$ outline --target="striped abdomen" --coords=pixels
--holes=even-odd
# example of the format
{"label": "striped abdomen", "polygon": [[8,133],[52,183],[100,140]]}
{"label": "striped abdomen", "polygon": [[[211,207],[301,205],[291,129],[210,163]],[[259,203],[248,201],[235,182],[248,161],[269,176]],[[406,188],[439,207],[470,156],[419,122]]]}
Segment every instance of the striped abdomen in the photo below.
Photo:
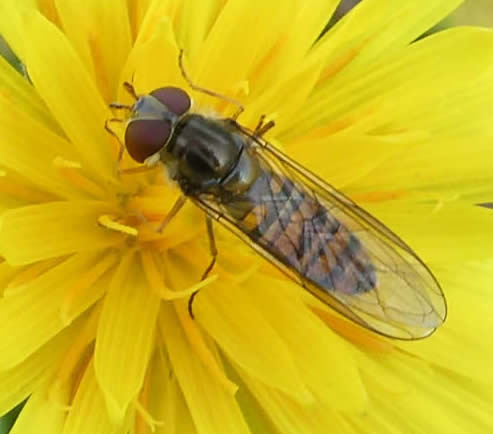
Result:
{"label": "striped abdomen", "polygon": [[[225,206],[228,211],[237,216],[237,224],[250,238],[255,243],[261,246],[279,261],[316,285],[324,289],[352,294],[368,291],[376,286],[376,276],[374,267],[358,238],[344,226],[324,207],[318,202],[315,196],[301,186],[286,177],[270,171],[264,171],[245,193],[236,198]],[[239,210],[244,211],[240,217]]]}

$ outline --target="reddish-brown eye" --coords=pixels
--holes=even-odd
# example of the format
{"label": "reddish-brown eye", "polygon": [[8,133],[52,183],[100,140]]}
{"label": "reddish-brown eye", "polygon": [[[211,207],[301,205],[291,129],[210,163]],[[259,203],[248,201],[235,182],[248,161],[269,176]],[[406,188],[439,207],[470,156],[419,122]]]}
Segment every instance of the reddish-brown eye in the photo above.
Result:
{"label": "reddish-brown eye", "polygon": [[138,162],[143,163],[147,158],[160,151],[166,143],[171,133],[171,125],[169,121],[160,120],[137,119],[130,121],[126,129],[125,136],[125,145],[128,152],[133,159]]}
{"label": "reddish-brown eye", "polygon": [[182,115],[188,111],[191,105],[191,100],[188,94],[183,90],[179,88],[169,86],[171,87],[165,87],[154,90],[149,94],[157,99],[167,107],[170,111],[174,113],[178,116]]}

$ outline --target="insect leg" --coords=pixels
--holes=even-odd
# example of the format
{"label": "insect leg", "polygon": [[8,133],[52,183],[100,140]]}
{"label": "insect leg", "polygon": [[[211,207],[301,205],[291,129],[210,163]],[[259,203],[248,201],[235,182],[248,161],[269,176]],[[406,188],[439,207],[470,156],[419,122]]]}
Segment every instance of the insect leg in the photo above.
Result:
{"label": "insect leg", "polygon": [[[209,242],[210,253],[212,257],[211,261],[200,279],[202,280],[206,279],[208,275],[214,267],[218,253],[214,235],[213,228],[213,222],[211,216],[206,216],[206,223],[207,231]],[[189,314],[192,319],[194,318],[192,307],[193,302],[196,296],[200,290],[196,290],[190,297],[188,301],[188,310]]]}
{"label": "insect leg", "polygon": [[[135,89],[132,83],[125,81],[123,84],[123,86],[128,93],[136,100],[140,99],[139,98],[138,94],[137,94]],[[132,79],[133,81],[133,78]]]}
{"label": "insect leg", "polygon": [[210,263],[200,279],[202,280],[206,279],[208,275],[214,266],[216,261],[217,253],[217,248],[214,235],[212,218],[210,216],[206,216],[206,224],[208,237],[209,241],[210,253],[212,258]]}
{"label": "insect leg", "polygon": [[265,114],[261,115],[261,116],[257,125],[252,134],[259,138],[263,135],[269,130],[275,126],[275,122],[273,120],[269,120],[267,123],[263,123],[265,122]]}
{"label": "insect leg", "polygon": [[122,109],[130,111],[132,110],[132,106],[124,104],[118,103],[119,102],[114,102],[109,104],[109,107],[113,109]]}
{"label": "insect leg", "polygon": [[116,138],[119,144],[119,147],[117,159],[117,173],[120,174],[121,172],[121,162],[122,160],[125,147],[120,138],[110,126],[110,124],[115,122],[120,123],[124,122],[122,121],[124,120],[117,118],[110,118],[112,119],[108,119],[105,121],[105,125],[104,127],[107,132]]}
{"label": "insect leg", "polygon": [[182,48],[179,53],[179,66],[183,77],[188,84],[193,90],[204,93],[210,96],[216,97],[222,99],[227,102],[236,106],[238,108],[232,116],[232,120],[236,120],[239,116],[245,109],[242,103],[237,100],[216,92],[200,87],[194,83],[188,75],[185,69],[183,61],[184,54],[184,50]]}
{"label": "insect leg", "polygon": [[159,226],[155,231],[161,233],[164,229],[177,214],[181,209],[186,202],[187,198],[186,196],[182,195],[176,200],[176,201],[169,212],[161,222]]}

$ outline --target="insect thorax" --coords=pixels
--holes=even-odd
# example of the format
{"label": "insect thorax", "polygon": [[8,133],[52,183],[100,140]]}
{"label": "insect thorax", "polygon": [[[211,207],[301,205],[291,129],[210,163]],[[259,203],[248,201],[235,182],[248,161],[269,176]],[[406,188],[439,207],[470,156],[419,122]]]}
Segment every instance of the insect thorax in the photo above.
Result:
{"label": "insect thorax", "polygon": [[258,163],[248,149],[248,137],[241,134],[226,120],[213,120],[197,114],[187,114],[177,123],[172,136],[161,156],[161,160],[172,169],[170,175],[178,182],[184,193],[192,196],[205,193],[217,196],[221,200],[227,200],[227,195],[233,195],[245,190],[255,180],[258,170]]}

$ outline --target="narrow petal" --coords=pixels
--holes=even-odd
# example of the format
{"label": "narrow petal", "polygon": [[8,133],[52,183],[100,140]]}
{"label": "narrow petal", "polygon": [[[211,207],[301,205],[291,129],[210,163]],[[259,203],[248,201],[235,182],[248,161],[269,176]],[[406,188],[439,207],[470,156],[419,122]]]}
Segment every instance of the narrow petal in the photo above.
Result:
{"label": "narrow petal", "polygon": [[135,257],[131,254],[123,259],[111,283],[109,291],[105,299],[97,333],[95,353],[95,370],[98,381],[104,393],[110,417],[114,422],[121,422],[129,405],[136,397],[143,384],[147,366],[154,340],[154,331],[160,300],[147,286],[146,281],[141,277],[143,273]]}
{"label": "narrow petal", "polygon": [[[456,198],[477,193],[488,188],[492,184],[493,174],[489,163],[493,158],[493,149],[490,136],[475,137],[471,135],[466,139],[460,135],[456,138],[448,138],[438,137],[431,143],[419,143],[413,146],[409,146],[407,151],[396,154],[376,165],[359,179],[355,178],[348,188],[363,191],[380,191],[391,187],[394,191],[402,190],[425,191],[431,197],[438,199]],[[471,204],[480,203],[482,199],[478,197],[476,201],[470,200]],[[463,146],[466,142],[475,144],[470,146]],[[491,199],[486,192],[484,199]]]}
{"label": "narrow petal", "polygon": [[[239,90],[240,83],[244,81],[253,70],[254,66],[261,60],[278,39],[282,28],[275,19],[284,6],[278,0],[261,3],[252,8],[250,3],[240,0],[234,0],[226,3],[207,37],[199,53],[199,59],[193,59],[191,75],[194,81],[203,87],[235,97],[233,90]],[[256,29],[250,32],[246,38],[243,32],[238,32],[237,28]],[[199,101],[204,100],[203,96],[197,95]],[[218,69],[223,73],[217,74]]]}
{"label": "narrow petal", "polygon": [[[312,138],[300,139],[285,146],[290,158],[303,164],[308,169],[339,189],[343,188],[347,185],[359,185],[359,180],[392,156],[399,147],[391,138],[383,137],[375,137],[353,134],[355,135],[338,135]],[[327,152],[330,156],[330,162],[320,156]]]}
{"label": "narrow petal", "polygon": [[135,40],[144,19],[152,4],[157,2],[153,0],[141,0],[137,2],[130,2],[128,5],[133,39]]}
{"label": "narrow petal", "polygon": [[195,57],[199,54],[203,44],[212,26],[217,18],[218,14],[222,12],[220,3],[216,0],[205,0],[198,2],[191,0],[186,0],[182,2],[181,11],[178,17],[178,21],[176,24],[177,39],[180,45],[191,58]]}
{"label": "narrow petal", "polygon": [[0,299],[0,318],[8,318],[9,320],[0,322],[0,369],[8,369],[23,361],[50,339],[67,326],[59,314],[60,302],[63,298],[66,282],[83,269],[94,263],[94,256],[85,254],[79,254],[63,262],[27,284],[23,291],[18,291],[13,295]]}
{"label": "narrow petal", "polygon": [[113,424],[108,415],[105,404],[105,399],[101,390],[97,382],[92,361],[86,369],[79,386],[70,410],[63,430],[63,434],[85,434],[89,433],[96,434],[107,434],[126,433],[125,427]]}
{"label": "narrow petal", "polygon": [[111,115],[82,62],[61,31],[39,14],[32,14],[27,24],[25,37],[29,42],[27,49],[26,62],[30,76],[36,88],[80,155],[85,165],[94,170],[94,176],[101,177],[114,172],[114,161],[112,157],[112,148],[109,135],[104,131],[104,123]]}
{"label": "narrow petal", "polygon": [[323,434],[327,432],[327,427],[339,426],[341,421],[340,413],[334,412],[317,402],[312,405],[302,405],[291,400],[280,392],[266,386],[250,377],[239,370],[240,375],[251,393],[255,398],[263,410],[268,416],[277,430],[276,432],[280,432],[284,434]]}
{"label": "narrow petal", "polygon": [[[492,125],[487,123],[484,108],[485,93],[491,97],[493,91],[491,65],[493,32],[475,28],[460,28],[438,33],[411,45],[385,62],[361,66],[356,76],[339,76],[332,79],[309,99],[286,135],[293,136],[300,135],[314,127],[339,122],[351,115],[352,123],[365,122],[366,131],[371,135],[400,132],[409,130],[454,136],[456,128],[461,134],[490,131]],[[451,132],[443,129],[444,124],[450,116]],[[470,122],[464,123],[464,116],[469,115]],[[456,110],[458,100],[461,110]],[[457,49],[464,55],[457,56]],[[366,121],[370,112],[371,122]]]}
{"label": "narrow petal", "polygon": [[378,218],[409,244],[425,262],[430,264],[461,263],[476,260],[483,260],[491,257],[490,247],[493,243],[493,234],[491,227],[493,220],[493,213],[488,209],[480,207],[474,207],[457,202],[443,203],[438,203],[434,201],[430,203],[418,203],[411,201],[395,200],[390,203],[379,204],[360,202],[370,213]]}
{"label": "narrow petal", "polygon": [[9,45],[20,59],[24,61],[25,51],[25,44],[26,40],[25,33],[25,18],[28,13],[37,9],[37,4],[36,0],[21,0],[18,2],[0,2],[0,33],[5,38]]}
{"label": "narrow petal", "polygon": [[[263,114],[268,116],[274,114],[276,117],[276,122],[281,126],[287,127],[294,114],[298,112],[300,107],[304,105],[315,84],[319,77],[321,68],[319,59],[312,59],[312,62],[303,62],[301,67],[296,68],[292,75],[274,85],[271,85],[268,90],[258,97],[253,99],[248,106],[247,112],[241,118],[242,123],[254,129],[258,121],[259,117]],[[275,129],[276,134],[281,134],[279,128]],[[289,98],[285,97],[289,94]]]}
{"label": "narrow petal", "polygon": [[362,46],[358,50],[358,55],[344,70],[342,75],[356,75],[359,67],[364,64],[368,64],[396,53],[404,47],[412,42],[444,18],[460,5],[465,0],[419,0],[411,2],[399,3],[389,0],[366,0],[355,7],[330,31],[322,39],[321,44],[328,44],[335,47],[340,46],[344,48],[351,47],[351,41],[364,41]]}
{"label": "narrow petal", "polygon": [[[62,155],[69,159],[74,159],[75,155],[71,151],[71,144],[48,128],[38,120],[32,117],[32,113],[21,112],[16,105],[2,101],[0,95],[0,140],[2,148],[0,155],[0,163],[4,169],[7,169],[7,174],[18,174],[23,177],[17,190],[33,185],[39,190],[64,198],[77,198],[82,195],[61,176],[60,172],[53,164],[56,158]],[[15,189],[11,194],[15,194]]]}
{"label": "narrow petal", "polygon": [[75,327],[70,327],[60,333],[26,359],[10,369],[0,371],[0,388],[2,391],[0,398],[0,414],[4,414],[9,410],[13,408],[34,393],[45,379],[49,376],[53,374],[54,367],[58,366],[64,354],[68,349],[74,336]]}
{"label": "narrow petal", "polygon": [[[474,430],[479,433],[487,433],[492,430],[493,422],[491,415],[492,408],[490,396],[491,387],[487,387],[450,374],[449,370],[429,370],[427,365],[419,361],[408,358],[394,361],[394,368],[402,379],[413,388],[406,393],[396,394],[392,400],[388,400],[389,393],[381,388],[374,387],[374,406],[368,413],[369,425],[374,420],[384,421],[395,429],[399,428],[399,432],[444,432],[458,434],[466,432],[471,429],[471,420],[474,420]],[[434,413],[437,417],[430,417],[430,408],[435,409]],[[361,426],[361,421],[355,420],[357,426]],[[404,416],[413,415],[412,419]]]}
{"label": "narrow petal", "polygon": [[[50,399],[48,392],[48,385],[37,390],[30,396],[10,432],[10,434],[39,434],[41,426],[44,432],[52,434],[62,434],[64,424],[66,415],[66,410],[58,403]],[[65,398],[68,398],[69,390],[64,391]]]}
{"label": "narrow petal", "polygon": [[149,407],[149,411],[158,424],[155,427],[157,434],[195,434],[197,433],[178,382],[176,376],[171,375],[172,369],[169,360],[163,356],[162,352],[156,352],[150,371],[151,373],[147,380],[147,394],[144,401]]}
{"label": "narrow petal", "polygon": [[6,61],[4,57],[0,57],[0,81],[2,84],[1,100],[0,104],[7,106],[1,112],[11,110],[14,106],[18,110],[52,130],[60,133],[61,131],[58,125],[49,112],[46,106],[33,87],[26,78],[21,75]]}
{"label": "narrow petal", "polygon": [[[269,81],[270,86],[277,82],[283,82],[294,76],[300,65],[305,63],[305,57],[329,21],[340,0],[317,0],[309,2],[285,2],[278,4],[274,16],[283,17],[283,12],[288,12],[288,23],[279,22],[279,32],[281,37],[271,53],[271,57],[255,80],[263,84]],[[290,28],[293,30],[286,33],[285,28]],[[321,69],[322,64],[319,60],[318,64]],[[304,83],[300,80],[299,84]]]}
{"label": "narrow petal", "polygon": [[34,205],[8,211],[2,215],[0,230],[0,250],[8,262],[16,265],[20,265],[77,252],[90,251],[95,251],[120,244],[124,239],[122,234],[101,227],[97,224],[99,215],[112,214],[113,209],[104,202],[86,201],[72,201],[70,202],[54,202],[38,205]]}
{"label": "narrow petal", "polygon": [[[198,296],[194,309],[197,320],[218,344],[229,358],[239,365],[248,373],[269,386],[282,391],[296,400],[303,402],[311,402],[313,398],[302,381],[302,371],[294,363],[290,350],[280,338],[279,333],[269,323],[264,316],[249,299],[242,288],[232,285],[227,287],[218,283],[211,285]],[[262,353],[262,357],[257,356]]]}
{"label": "narrow petal", "polygon": [[[130,53],[123,71],[123,75],[122,80],[135,80],[134,84],[138,92],[142,94],[164,86],[177,86],[183,88],[187,87],[180,71],[178,64],[178,60],[179,50],[176,42],[172,24],[169,20],[163,19],[162,23],[154,32],[151,37],[135,45]],[[130,97],[120,88],[119,100],[124,101]],[[163,70],[167,71],[164,78],[163,75]]]}
{"label": "narrow petal", "polygon": [[[279,280],[263,278],[259,279],[253,278],[248,282],[246,291],[259,310],[268,318],[270,323],[282,338],[292,354],[304,382],[317,398],[317,402],[329,409],[344,411],[360,412],[365,409],[367,402],[366,391],[361,381],[356,362],[350,351],[350,347],[339,337],[330,331],[302,302],[283,290],[283,284]],[[288,283],[296,291],[294,284]]]}
{"label": "narrow petal", "polygon": [[83,3],[71,0],[56,1],[58,12],[66,34],[76,49],[84,64],[88,66],[107,102],[111,102],[115,95],[121,68],[130,50],[131,42],[131,32],[127,6],[127,2],[122,1],[114,2],[102,2],[90,0]]}
{"label": "narrow petal", "polygon": [[[485,291],[491,281],[491,271],[492,261],[475,264],[474,263],[453,265],[446,263],[436,267],[437,278],[441,283],[446,294],[449,311],[445,327],[437,332],[433,340],[425,340],[418,342],[413,346],[402,342],[396,343],[399,347],[436,365],[467,378],[471,378],[480,383],[493,384],[493,373],[489,367],[493,361],[493,348],[487,342],[493,323],[491,312],[493,308],[493,302]],[[461,353],[461,357],[456,356]]]}
{"label": "narrow petal", "polygon": [[222,432],[230,434],[246,434],[250,433],[237,402],[234,397],[227,393],[222,385],[216,382],[215,378],[211,376],[208,370],[194,354],[194,350],[190,345],[179,323],[178,317],[169,305],[163,305],[162,314],[160,318],[161,329],[174,371],[184,395],[189,411],[197,429],[198,434],[216,434]]}

